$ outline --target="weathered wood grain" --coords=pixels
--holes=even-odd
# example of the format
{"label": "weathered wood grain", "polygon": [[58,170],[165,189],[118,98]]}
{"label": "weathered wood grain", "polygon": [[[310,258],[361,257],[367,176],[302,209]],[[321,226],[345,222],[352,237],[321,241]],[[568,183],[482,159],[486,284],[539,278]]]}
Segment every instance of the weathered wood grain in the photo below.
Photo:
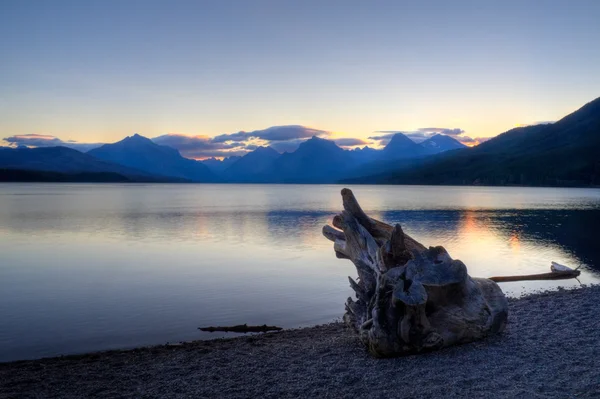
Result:
{"label": "weathered wood grain", "polygon": [[335,255],[352,260],[359,276],[357,281],[349,277],[350,285],[356,295],[356,299],[347,298],[344,321],[355,330],[363,343],[374,356],[387,357],[422,352],[483,338],[489,334],[502,331],[505,325],[508,312],[507,300],[496,283],[488,279],[473,279],[468,275],[466,266],[458,260],[453,260],[443,247],[426,247],[405,233],[399,223],[393,226],[369,217],[362,209],[351,190],[342,189],[343,212],[333,218],[332,225],[323,227],[323,235],[334,243]]}

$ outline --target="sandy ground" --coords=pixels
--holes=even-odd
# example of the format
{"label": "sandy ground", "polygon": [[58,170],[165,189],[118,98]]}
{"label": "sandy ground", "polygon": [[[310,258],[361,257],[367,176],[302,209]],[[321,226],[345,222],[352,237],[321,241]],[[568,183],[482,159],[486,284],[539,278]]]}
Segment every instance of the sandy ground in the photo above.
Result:
{"label": "sandy ground", "polygon": [[178,346],[162,346],[125,351],[113,351],[94,354],[0,364],[0,398],[21,398],[149,397],[172,398],[342,398],[499,397],[505,398],[600,397],[600,285],[577,290],[538,294],[510,302],[509,326],[504,334],[483,341],[422,355],[383,360],[371,358],[358,343],[354,335],[338,323],[310,328],[222,340],[200,341]]}

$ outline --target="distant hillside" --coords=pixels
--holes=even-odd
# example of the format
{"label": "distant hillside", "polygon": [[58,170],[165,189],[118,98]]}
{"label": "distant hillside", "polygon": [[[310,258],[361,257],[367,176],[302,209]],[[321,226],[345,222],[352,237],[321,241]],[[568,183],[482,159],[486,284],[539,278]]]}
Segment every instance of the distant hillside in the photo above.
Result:
{"label": "distant hillside", "polygon": [[380,159],[382,151],[378,150],[366,146],[362,148],[356,148],[348,151],[352,158],[355,165],[356,166],[376,161]]}
{"label": "distant hillside", "polygon": [[349,151],[346,151],[339,147],[332,141],[327,140],[316,137],[312,138],[302,143],[297,150],[292,153],[284,153],[274,161],[271,167],[264,175],[266,181],[281,183],[331,183],[342,177],[347,170],[353,165],[353,161]]}
{"label": "distant hillside", "polygon": [[106,144],[98,148],[91,150],[87,153],[92,156],[106,161],[141,170],[150,174],[168,177],[173,177],[190,180],[196,182],[213,182],[218,180],[214,173],[211,172],[206,165],[198,161],[182,157],[176,149],[167,146],[159,145],[147,138],[136,134],[116,143],[110,144]]}
{"label": "distant hillside", "polygon": [[258,148],[239,159],[232,164],[223,172],[223,176],[229,181],[240,182],[247,182],[255,180],[264,173],[270,174],[275,160],[282,155],[270,147],[258,147]]}
{"label": "distant hillside", "polygon": [[466,148],[466,146],[455,139],[449,136],[440,134],[437,134],[419,144],[424,147],[427,152],[431,154],[435,154],[457,149]]}
{"label": "distant hillside", "polygon": [[297,150],[289,153],[279,154],[270,147],[260,147],[236,161],[220,175],[228,182],[277,183],[334,183],[342,178],[362,176],[396,169],[401,165],[412,165],[433,154],[464,146],[451,137],[438,135],[431,138],[425,146],[421,143],[416,143],[401,133],[392,136],[390,141],[384,149],[378,150],[367,147],[361,149],[345,150],[341,148],[333,141],[314,137],[300,144]]}
{"label": "distant hillside", "polygon": [[421,145],[416,143],[402,133],[394,134],[391,139],[381,152],[380,160],[390,160],[414,158],[421,157],[429,154],[426,148]]}
{"label": "distant hillside", "polygon": [[0,168],[18,170],[36,170],[41,171],[71,174],[76,173],[112,173],[125,176],[131,178],[153,178],[151,174],[135,169],[100,160],[94,157],[66,147],[20,148],[14,148],[0,147]]}
{"label": "distant hillside", "polygon": [[0,182],[86,182],[93,183],[124,182],[132,182],[137,180],[116,173],[108,172],[91,172],[69,173],[47,172],[49,171],[27,170],[0,169]]}
{"label": "distant hillside", "polygon": [[[358,160],[367,160],[367,162],[355,162],[354,167],[347,171],[343,180],[355,180],[405,168],[411,168],[423,164],[432,155],[467,147],[455,139],[445,135],[437,134],[426,140],[420,143],[415,143],[402,133],[396,133],[383,150],[376,150],[366,147]],[[355,161],[357,157],[355,154],[357,150],[352,151]]]}
{"label": "distant hillside", "polygon": [[236,162],[242,158],[239,156],[230,156],[232,157],[227,157],[222,160],[215,158],[211,158],[200,161],[205,165],[214,173],[218,175],[223,172],[229,167]]}
{"label": "distant hillside", "polygon": [[[223,160],[213,159],[198,161],[182,157],[178,151],[172,147],[156,144],[152,140],[136,134],[113,144],[105,144],[86,153],[63,147],[19,148],[0,148],[0,168],[16,170],[34,170],[69,174],[86,173],[116,173],[131,181],[216,182],[247,183],[334,183],[342,179],[363,177],[421,165],[436,153],[440,153],[464,146],[451,137],[436,135],[422,143],[416,143],[403,134],[399,133],[391,137],[385,148],[379,150],[367,147],[347,150],[340,147],[333,141],[314,137],[301,143],[295,152],[281,154],[270,147],[259,147],[242,157],[231,157]],[[72,179],[68,176],[59,179]]]}
{"label": "distant hillside", "polygon": [[382,173],[377,175],[348,180],[355,183],[414,184],[471,184],[494,185],[573,186],[600,185],[600,98],[587,104],[577,111],[552,124],[531,126],[513,129],[476,147],[456,150],[433,156],[416,166],[400,168],[393,172]]}

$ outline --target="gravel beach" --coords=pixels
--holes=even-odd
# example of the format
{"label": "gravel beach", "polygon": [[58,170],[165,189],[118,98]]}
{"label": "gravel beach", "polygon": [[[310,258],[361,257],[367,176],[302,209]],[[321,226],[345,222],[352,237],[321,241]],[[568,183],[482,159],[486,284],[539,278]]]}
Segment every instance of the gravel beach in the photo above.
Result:
{"label": "gravel beach", "polygon": [[0,364],[0,398],[158,397],[163,398],[354,398],[481,397],[496,398],[600,397],[600,285],[581,289],[542,293],[510,300],[509,326],[503,334],[478,342],[427,354],[391,359],[374,359],[368,355],[352,333],[339,323],[254,336],[187,343],[177,346],[163,346]]}

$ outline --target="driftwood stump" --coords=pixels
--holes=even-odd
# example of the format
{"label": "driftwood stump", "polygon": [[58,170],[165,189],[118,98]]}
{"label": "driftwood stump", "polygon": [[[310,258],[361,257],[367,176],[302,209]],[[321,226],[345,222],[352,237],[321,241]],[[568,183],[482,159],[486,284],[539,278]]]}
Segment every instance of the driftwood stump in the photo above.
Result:
{"label": "driftwood stump", "polygon": [[325,225],[322,233],[334,243],[336,257],[352,260],[358,273],[358,281],[349,277],[351,287],[356,292],[356,299],[348,298],[344,318],[345,323],[354,329],[371,354],[378,357],[387,357],[411,354],[481,339],[488,335],[502,331],[506,323],[508,307],[507,299],[497,284],[490,279],[469,277],[465,264],[458,260],[453,260],[442,246],[427,248],[403,232],[401,225],[392,226],[368,217],[361,208],[350,189],[342,189],[344,211],[333,219],[333,227]]}

